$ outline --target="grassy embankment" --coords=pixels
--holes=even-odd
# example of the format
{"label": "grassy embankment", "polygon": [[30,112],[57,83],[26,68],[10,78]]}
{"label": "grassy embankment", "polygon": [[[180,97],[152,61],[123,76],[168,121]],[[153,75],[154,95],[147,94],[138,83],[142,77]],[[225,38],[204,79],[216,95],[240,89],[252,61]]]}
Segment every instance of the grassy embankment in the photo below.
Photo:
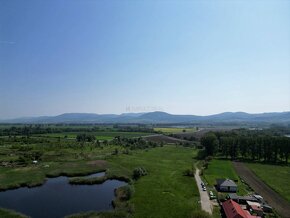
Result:
{"label": "grassy embankment", "polygon": [[0,217],[7,218],[26,218],[28,217],[24,215],[7,209],[0,208]]}
{"label": "grassy embankment", "polygon": [[278,193],[289,202],[290,202],[290,191],[289,187],[290,175],[290,166],[284,166],[272,165],[253,163],[248,163],[247,166],[259,177],[268,185],[274,190]]}

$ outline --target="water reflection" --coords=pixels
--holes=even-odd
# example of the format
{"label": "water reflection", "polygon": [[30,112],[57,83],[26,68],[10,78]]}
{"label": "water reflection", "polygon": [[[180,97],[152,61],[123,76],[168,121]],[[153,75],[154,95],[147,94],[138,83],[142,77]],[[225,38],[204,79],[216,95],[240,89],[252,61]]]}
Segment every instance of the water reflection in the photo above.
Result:
{"label": "water reflection", "polygon": [[[51,178],[43,185],[38,187],[30,188],[25,187],[12,190],[8,190],[0,193],[0,207],[14,210],[20,212],[33,218],[54,218],[63,217],[70,214],[88,211],[103,211],[112,209],[111,201],[114,199],[114,189],[126,185],[126,182],[115,180],[108,180],[102,184],[94,185],[72,185],[68,183],[68,177],[62,177]],[[87,176],[91,178],[104,176],[104,172],[96,174],[94,174]]]}

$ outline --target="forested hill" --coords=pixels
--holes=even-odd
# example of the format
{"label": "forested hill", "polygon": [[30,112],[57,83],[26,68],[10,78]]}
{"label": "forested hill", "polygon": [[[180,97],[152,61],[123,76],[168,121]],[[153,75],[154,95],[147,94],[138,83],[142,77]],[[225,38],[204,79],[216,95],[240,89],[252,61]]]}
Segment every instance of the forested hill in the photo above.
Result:
{"label": "forested hill", "polygon": [[156,111],[158,112],[140,113],[131,113],[118,115],[114,114],[105,114],[83,113],[67,113],[56,116],[27,117],[14,119],[4,120],[0,120],[1,123],[154,123],[196,123],[194,124],[203,123],[265,123],[290,124],[290,112],[261,113],[259,114],[251,114],[243,112],[228,112],[212,115],[207,116],[187,115],[177,115]]}

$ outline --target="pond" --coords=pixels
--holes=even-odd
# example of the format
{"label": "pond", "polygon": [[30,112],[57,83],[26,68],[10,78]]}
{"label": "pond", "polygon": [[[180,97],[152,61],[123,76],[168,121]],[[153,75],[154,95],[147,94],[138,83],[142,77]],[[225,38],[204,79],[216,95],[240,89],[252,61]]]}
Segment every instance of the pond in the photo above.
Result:
{"label": "pond", "polygon": [[105,172],[100,172],[98,173],[91,174],[87,176],[84,177],[87,178],[97,178],[105,176]]}
{"label": "pond", "polygon": [[[56,178],[49,178],[42,186],[30,188],[25,187],[12,190],[8,190],[0,193],[0,207],[14,210],[34,218],[57,218],[76,213],[88,211],[104,211],[113,209],[111,203],[114,198],[114,189],[126,185],[126,182],[115,180],[108,180],[102,184],[92,185],[72,185],[68,183],[68,177],[61,176]],[[99,177],[104,175],[104,173],[90,175],[89,177]]]}

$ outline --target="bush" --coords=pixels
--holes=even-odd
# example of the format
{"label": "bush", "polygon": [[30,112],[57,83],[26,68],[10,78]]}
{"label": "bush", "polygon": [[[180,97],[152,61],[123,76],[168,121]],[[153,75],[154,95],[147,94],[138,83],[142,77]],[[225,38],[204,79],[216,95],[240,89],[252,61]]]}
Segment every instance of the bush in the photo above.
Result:
{"label": "bush", "polygon": [[208,163],[209,165],[208,161],[205,161],[203,165],[204,169],[207,169],[208,167]]}
{"label": "bush", "polygon": [[210,161],[214,158],[212,156],[208,156],[205,158],[206,161]]}
{"label": "bush", "polygon": [[134,192],[134,190],[132,186],[128,185],[127,186],[123,186],[115,190],[115,193],[118,199],[122,201],[126,201],[130,199],[132,196]]}
{"label": "bush", "polygon": [[130,153],[129,149],[125,149],[122,153],[127,155],[131,154]]}
{"label": "bush", "polygon": [[188,169],[184,171],[183,174],[185,176],[194,177],[195,171],[194,169]]}
{"label": "bush", "polygon": [[118,155],[119,153],[119,151],[116,147],[115,149],[112,153],[112,155]]}
{"label": "bush", "polygon": [[143,176],[147,175],[147,173],[146,169],[145,169],[142,167],[138,167],[137,169],[136,167],[133,171],[133,179],[137,180],[138,179]]}
{"label": "bush", "polygon": [[218,197],[217,195],[219,201],[223,202],[224,201],[226,200],[227,196],[227,194],[223,193],[218,193]]}
{"label": "bush", "polygon": [[206,156],[205,150],[198,150],[198,153],[196,159],[199,160],[204,160]]}

